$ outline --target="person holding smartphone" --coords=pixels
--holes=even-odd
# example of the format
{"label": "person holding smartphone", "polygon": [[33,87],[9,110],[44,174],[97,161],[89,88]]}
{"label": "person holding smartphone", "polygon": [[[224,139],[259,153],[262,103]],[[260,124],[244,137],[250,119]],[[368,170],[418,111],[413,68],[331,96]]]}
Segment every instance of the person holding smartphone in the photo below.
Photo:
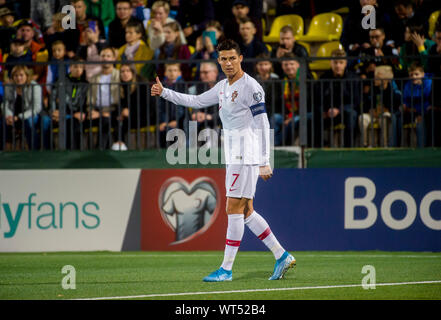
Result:
{"label": "person holding smartphone", "polygon": [[[218,54],[215,48],[218,43],[222,42],[225,38],[221,24],[217,20],[212,20],[207,23],[206,27],[201,36],[196,39],[195,51],[191,58],[192,60],[197,59],[210,60],[208,59],[214,60],[218,58]],[[200,62],[195,65],[197,66],[196,79],[200,79]],[[219,68],[219,72],[221,71]]]}

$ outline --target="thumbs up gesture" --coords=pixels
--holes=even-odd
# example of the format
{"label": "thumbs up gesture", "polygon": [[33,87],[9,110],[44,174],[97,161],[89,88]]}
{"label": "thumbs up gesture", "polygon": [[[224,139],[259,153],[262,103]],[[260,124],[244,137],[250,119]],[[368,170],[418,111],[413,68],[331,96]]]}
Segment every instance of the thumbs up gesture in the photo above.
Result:
{"label": "thumbs up gesture", "polygon": [[160,78],[156,77],[156,83],[152,86],[151,91],[151,96],[160,96],[162,94],[163,88],[162,84],[159,79]]}

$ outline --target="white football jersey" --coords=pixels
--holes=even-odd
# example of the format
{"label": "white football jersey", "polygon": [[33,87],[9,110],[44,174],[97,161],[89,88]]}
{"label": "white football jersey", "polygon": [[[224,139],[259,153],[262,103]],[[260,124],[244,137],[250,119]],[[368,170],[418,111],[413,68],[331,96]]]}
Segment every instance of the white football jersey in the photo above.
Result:
{"label": "white football jersey", "polygon": [[231,85],[229,84],[227,79],[221,80],[211,89],[199,95],[192,95],[179,93],[164,87],[161,97],[175,104],[195,108],[197,109],[215,105],[219,105],[219,113],[223,126],[225,159],[227,164],[265,165],[269,165],[269,123],[265,107],[265,96],[264,91],[260,84],[245,72],[242,77]]}

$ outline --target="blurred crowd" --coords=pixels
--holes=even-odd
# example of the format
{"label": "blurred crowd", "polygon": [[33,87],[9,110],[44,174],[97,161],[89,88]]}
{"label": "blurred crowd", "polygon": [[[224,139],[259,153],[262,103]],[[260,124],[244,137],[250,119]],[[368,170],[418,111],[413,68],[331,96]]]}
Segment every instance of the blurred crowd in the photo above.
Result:
{"label": "blurred crowd", "polygon": [[[164,1],[130,0],[60,0],[18,1],[0,0],[0,150],[12,150],[15,139],[24,138],[28,149],[54,149],[53,133],[64,120],[67,149],[78,149],[84,132],[99,131],[98,147],[126,150],[131,130],[144,128],[148,132],[156,132],[160,148],[166,146],[166,132],[174,128],[185,128],[188,120],[196,120],[201,128],[221,128],[215,107],[197,112],[182,106],[176,106],[149,95],[150,82],[158,76],[165,86],[181,92],[198,94],[208,89],[224,76],[215,61],[217,57],[216,45],[225,38],[232,39],[239,44],[244,58],[258,58],[257,62],[244,61],[242,68],[260,81],[265,89],[268,116],[275,135],[275,145],[292,145],[298,143],[300,92],[300,58],[311,58],[308,48],[298,41],[292,25],[285,25],[280,29],[278,42],[273,43],[263,42],[275,17],[293,14],[300,15],[306,22],[319,14],[347,7],[340,39],[340,48],[332,51],[328,70],[316,73],[308,67],[306,71],[308,146],[325,147],[333,137],[325,139],[325,133],[341,133],[341,147],[372,146],[374,129],[382,146],[403,146],[405,128],[414,130],[418,147],[441,145],[441,17],[431,30],[429,21],[433,13],[441,9],[441,2],[432,0],[338,0],[334,1],[312,0],[175,0]],[[361,22],[366,14],[360,9],[368,4],[375,7],[376,29],[363,29]]]}

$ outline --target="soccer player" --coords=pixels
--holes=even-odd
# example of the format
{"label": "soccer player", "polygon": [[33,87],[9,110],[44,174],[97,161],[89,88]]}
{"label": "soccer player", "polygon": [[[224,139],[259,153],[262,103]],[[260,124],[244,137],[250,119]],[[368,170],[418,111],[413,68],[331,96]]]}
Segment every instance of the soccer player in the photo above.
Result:
{"label": "soccer player", "polygon": [[220,268],[207,276],[202,280],[208,282],[231,281],[233,264],[243,236],[245,224],[273,252],[276,261],[273,273],[269,280],[277,280],[282,278],[289,268],[293,267],[296,262],[295,258],[282,247],[273,233],[265,219],[254,210],[253,202],[257,181],[259,176],[265,181],[272,177],[272,171],[269,161],[269,124],[266,112],[264,91],[258,82],[243,71],[240,65],[243,59],[238,44],[231,40],[225,40],[218,45],[217,50],[219,54],[218,61],[227,78],[218,82],[213,88],[199,95],[191,95],[179,93],[163,87],[158,77],[151,89],[151,96],[159,96],[177,105],[190,106],[197,109],[219,104],[219,113],[223,125],[224,137],[224,145],[228,145],[230,140],[232,150],[225,146],[226,172],[226,193],[227,197],[226,212],[228,216],[228,223],[224,259]]}

